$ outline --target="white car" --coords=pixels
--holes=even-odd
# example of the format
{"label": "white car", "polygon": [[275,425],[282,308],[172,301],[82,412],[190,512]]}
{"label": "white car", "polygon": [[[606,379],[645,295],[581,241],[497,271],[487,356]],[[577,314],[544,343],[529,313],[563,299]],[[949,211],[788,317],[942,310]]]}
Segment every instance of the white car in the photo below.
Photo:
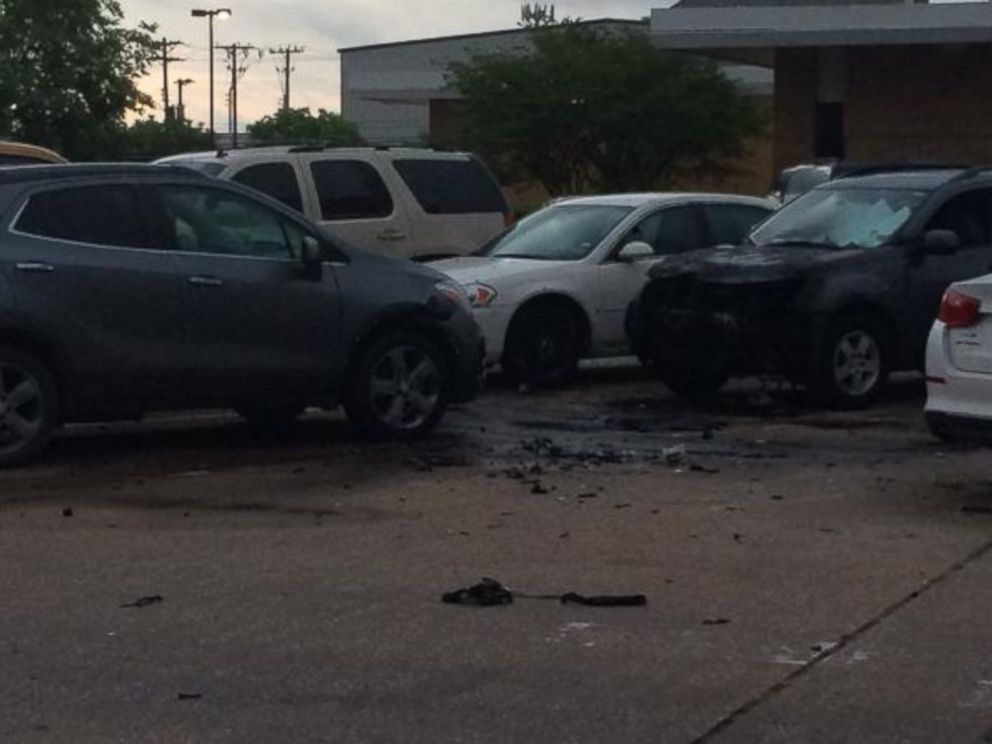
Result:
{"label": "white car", "polygon": [[710,194],[650,193],[560,199],[524,219],[484,248],[479,256],[451,259],[431,264],[465,286],[486,338],[488,364],[501,363],[505,373],[516,381],[542,385],[564,382],[574,371],[581,358],[618,356],[630,353],[625,330],[625,311],[646,283],[648,269],[667,256],[714,245],[737,244],[774,209],[774,203],[766,199]]}
{"label": "white car", "polygon": [[941,439],[950,440],[973,438],[989,438],[992,434],[992,274],[953,284],[944,295],[937,320],[934,324],[928,342],[926,360],[927,391],[926,418],[930,430]]}
{"label": "white car", "polygon": [[497,181],[481,161],[468,153],[442,152],[421,148],[330,148],[304,147],[265,147],[228,151],[184,154],[165,158],[157,162],[189,167],[210,176],[233,181],[252,187],[296,210],[361,248],[398,257],[424,259],[472,253],[504,230],[511,219],[510,209]]}

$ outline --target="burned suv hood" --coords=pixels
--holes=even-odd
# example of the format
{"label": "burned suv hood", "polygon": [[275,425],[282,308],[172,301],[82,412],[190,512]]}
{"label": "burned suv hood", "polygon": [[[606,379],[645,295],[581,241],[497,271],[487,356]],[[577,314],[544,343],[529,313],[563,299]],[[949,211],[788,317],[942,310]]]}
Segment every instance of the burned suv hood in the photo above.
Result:
{"label": "burned suv hood", "polygon": [[797,279],[814,270],[865,258],[866,251],[859,249],[850,250],[789,245],[761,246],[746,245],[742,246],[725,246],[698,250],[671,257],[649,270],[649,278],[661,280],[692,275],[695,280],[718,284],[759,284],[783,282]]}

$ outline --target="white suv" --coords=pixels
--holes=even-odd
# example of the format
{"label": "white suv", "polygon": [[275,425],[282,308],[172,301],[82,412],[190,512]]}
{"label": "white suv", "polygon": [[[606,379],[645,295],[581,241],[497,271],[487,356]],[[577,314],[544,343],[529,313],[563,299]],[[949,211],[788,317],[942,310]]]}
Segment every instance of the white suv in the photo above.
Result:
{"label": "white suv", "polygon": [[192,153],[170,157],[157,162],[186,165],[206,174],[250,186],[299,211],[357,246],[399,257],[422,259],[472,253],[502,231],[510,221],[509,207],[497,182],[481,161],[469,154],[410,148],[265,147],[225,152]]}

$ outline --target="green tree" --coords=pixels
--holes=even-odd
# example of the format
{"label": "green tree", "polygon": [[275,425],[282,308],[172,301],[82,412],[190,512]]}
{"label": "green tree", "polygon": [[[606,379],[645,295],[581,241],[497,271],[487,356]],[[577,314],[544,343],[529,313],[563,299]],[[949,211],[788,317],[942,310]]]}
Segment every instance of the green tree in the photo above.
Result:
{"label": "green tree", "polygon": [[595,30],[579,22],[532,31],[533,51],[527,54],[500,53],[478,56],[450,68],[449,83],[464,96],[459,142],[451,143],[478,151],[506,178],[536,178],[553,194],[662,188],[685,174],[712,175],[729,170],[728,163],[743,153],[749,138],[762,134],[765,124],[761,107],[742,93],[711,60],[658,50],[644,33]]}
{"label": "green tree", "polygon": [[194,126],[187,120],[171,119],[165,122],[157,121],[149,117],[135,122],[128,127],[120,129],[118,135],[108,149],[108,155],[118,159],[137,161],[148,161],[174,154],[212,149],[213,139],[209,133],[205,131],[202,125]]}
{"label": "green tree", "polygon": [[0,136],[51,147],[74,159],[102,158],[119,133],[126,113],[152,105],[150,98],[139,91],[134,82],[148,71],[155,55],[152,36],[155,27],[143,24],[137,29],[122,28],[123,14],[118,0],[0,0]]}
{"label": "green tree", "polygon": [[299,108],[279,111],[272,115],[267,116],[248,126],[248,131],[252,138],[253,144],[279,145],[293,145],[316,144],[331,146],[352,146],[365,144],[356,126],[337,114],[321,109],[315,117],[308,108]]}

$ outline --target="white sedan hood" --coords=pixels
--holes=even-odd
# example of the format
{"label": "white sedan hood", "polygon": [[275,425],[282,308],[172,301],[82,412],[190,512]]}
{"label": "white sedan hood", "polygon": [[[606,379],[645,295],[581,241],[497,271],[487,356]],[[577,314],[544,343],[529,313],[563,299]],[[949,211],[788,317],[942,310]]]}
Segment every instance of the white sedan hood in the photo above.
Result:
{"label": "white sedan hood", "polygon": [[431,263],[430,267],[442,272],[461,284],[466,285],[477,282],[493,286],[498,289],[500,284],[507,281],[514,282],[525,277],[533,279],[542,276],[554,276],[560,271],[562,262],[543,260],[512,258],[460,257]]}

